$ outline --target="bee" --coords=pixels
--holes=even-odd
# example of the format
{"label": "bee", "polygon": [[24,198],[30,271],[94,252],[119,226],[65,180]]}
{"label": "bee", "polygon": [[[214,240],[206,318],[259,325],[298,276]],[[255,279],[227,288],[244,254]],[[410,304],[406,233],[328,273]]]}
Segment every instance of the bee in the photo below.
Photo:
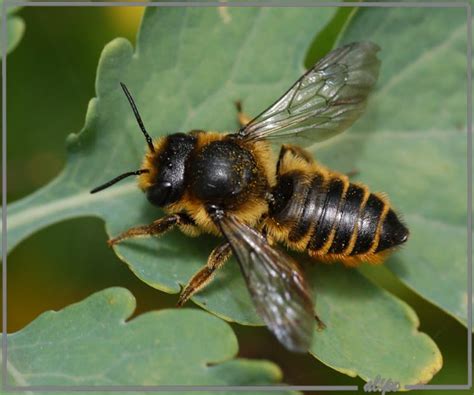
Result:
{"label": "bee", "polygon": [[[328,262],[340,261],[347,266],[355,266],[363,262],[380,263],[398,246],[408,239],[408,231],[391,206],[385,195],[370,192],[365,185],[349,181],[348,176],[329,169],[316,162],[302,146],[326,139],[348,128],[363,112],[369,95],[377,81],[380,63],[376,55],[380,47],[368,41],[346,45],[330,52],[303,75],[273,104],[250,121],[238,104],[239,130],[233,133],[221,133],[198,130],[172,134],[153,141],[146,130],[130,92],[125,85],[121,85],[149,147],[140,169],[125,173],[90,191],[96,193],[129,176],[138,176],[138,184],[151,204],[163,208],[167,215],[149,225],[134,227],[107,242],[112,246],[131,237],[160,235],[176,226],[185,234],[191,236],[208,233],[223,237],[225,241],[212,251],[205,266],[195,274],[181,292],[178,305],[182,305],[194,294],[204,288],[232,254],[236,257],[256,309],[267,326],[288,350],[305,353],[311,345],[315,324],[325,326],[315,312],[310,289],[296,261],[274,245],[279,242],[296,251],[304,251],[317,260]],[[278,158],[273,158],[271,142],[284,140],[293,144],[282,144]]]}

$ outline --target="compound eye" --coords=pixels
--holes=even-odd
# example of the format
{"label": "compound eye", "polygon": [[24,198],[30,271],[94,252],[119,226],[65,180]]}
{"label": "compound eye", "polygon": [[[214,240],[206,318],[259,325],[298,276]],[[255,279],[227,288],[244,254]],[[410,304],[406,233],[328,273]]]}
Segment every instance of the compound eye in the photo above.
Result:
{"label": "compound eye", "polygon": [[149,202],[154,205],[162,207],[172,202],[170,200],[172,188],[171,187],[171,183],[167,182],[163,182],[151,186],[151,187],[146,190],[146,196]]}

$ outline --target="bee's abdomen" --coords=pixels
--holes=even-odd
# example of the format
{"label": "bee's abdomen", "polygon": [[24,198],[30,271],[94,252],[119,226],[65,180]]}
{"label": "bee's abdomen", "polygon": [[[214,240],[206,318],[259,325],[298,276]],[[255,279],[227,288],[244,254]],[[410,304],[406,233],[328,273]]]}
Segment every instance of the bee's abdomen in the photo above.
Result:
{"label": "bee's abdomen", "polygon": [[315,172],[310,176],[294,171],[281,176],[274,190],[275,203],[270,214],[277,223],[288,230],[287,241],[290,247],[307,250],[310,255],[325,260],[338,259],[350,265],[365,261],[378,262],[382,252],[403,243],[407,239],[408,231],[398,218],[384,197],[369,192],[365,186],[348,182],[347,177],[341,175]]}

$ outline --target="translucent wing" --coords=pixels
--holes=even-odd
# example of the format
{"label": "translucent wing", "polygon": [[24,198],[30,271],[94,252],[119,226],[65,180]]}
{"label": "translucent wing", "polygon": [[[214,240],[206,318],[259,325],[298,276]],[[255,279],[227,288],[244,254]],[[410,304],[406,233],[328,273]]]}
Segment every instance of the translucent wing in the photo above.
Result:
{"label": "translucent wing", "polygon": [[284,253],[271,247],[263,236],[256,231],[232,217],[224,217],[218,222],[222,232],[229,242],[240,266],[257,311],[269,328],[285,347],[293,351],[306,352],[311,345],[312,337],[314,331],[315,315],[310,291],[295,261]]}
{"label": "translucent wing", "polygon": [[329,138],[341,132],[350,126],[360,115],[364,110],[368,96],[377,81],[380,63],[376,56],[379,46],[369,42],[361,42],[347,45],[332,51],[319,61],[298,80],[286,93],[271,106],[255,118],[239,132],[239,136],[249,140],[255,140],[267,138],[275,138],[302,145],[306,145]]}

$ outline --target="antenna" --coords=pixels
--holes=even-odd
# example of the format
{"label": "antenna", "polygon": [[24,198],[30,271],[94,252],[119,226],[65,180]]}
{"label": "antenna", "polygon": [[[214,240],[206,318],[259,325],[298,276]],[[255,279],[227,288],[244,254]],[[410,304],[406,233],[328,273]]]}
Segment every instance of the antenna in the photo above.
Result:
{"label": "antenna", "polygon": [[129,91],[124,83],[120,82],[120,84],[129,102],[136,119],[139,126],[144,135],[149,148],[152,152],[156,152],[155,151],[153,144],[152,139],[147,132],[144,125],[142,120],[135,103]]}
{"label": "antenna", "polygon": [[105,183],[104,184],[97,187],[90,191],[91,194],[93,194],[109,187],[120,181],[125,178],[133,175],[137,176],[142,174],[145,173],[149,173],[149,169],[141,169],[139,170],[133,171],[125,173],[124,173]]}

